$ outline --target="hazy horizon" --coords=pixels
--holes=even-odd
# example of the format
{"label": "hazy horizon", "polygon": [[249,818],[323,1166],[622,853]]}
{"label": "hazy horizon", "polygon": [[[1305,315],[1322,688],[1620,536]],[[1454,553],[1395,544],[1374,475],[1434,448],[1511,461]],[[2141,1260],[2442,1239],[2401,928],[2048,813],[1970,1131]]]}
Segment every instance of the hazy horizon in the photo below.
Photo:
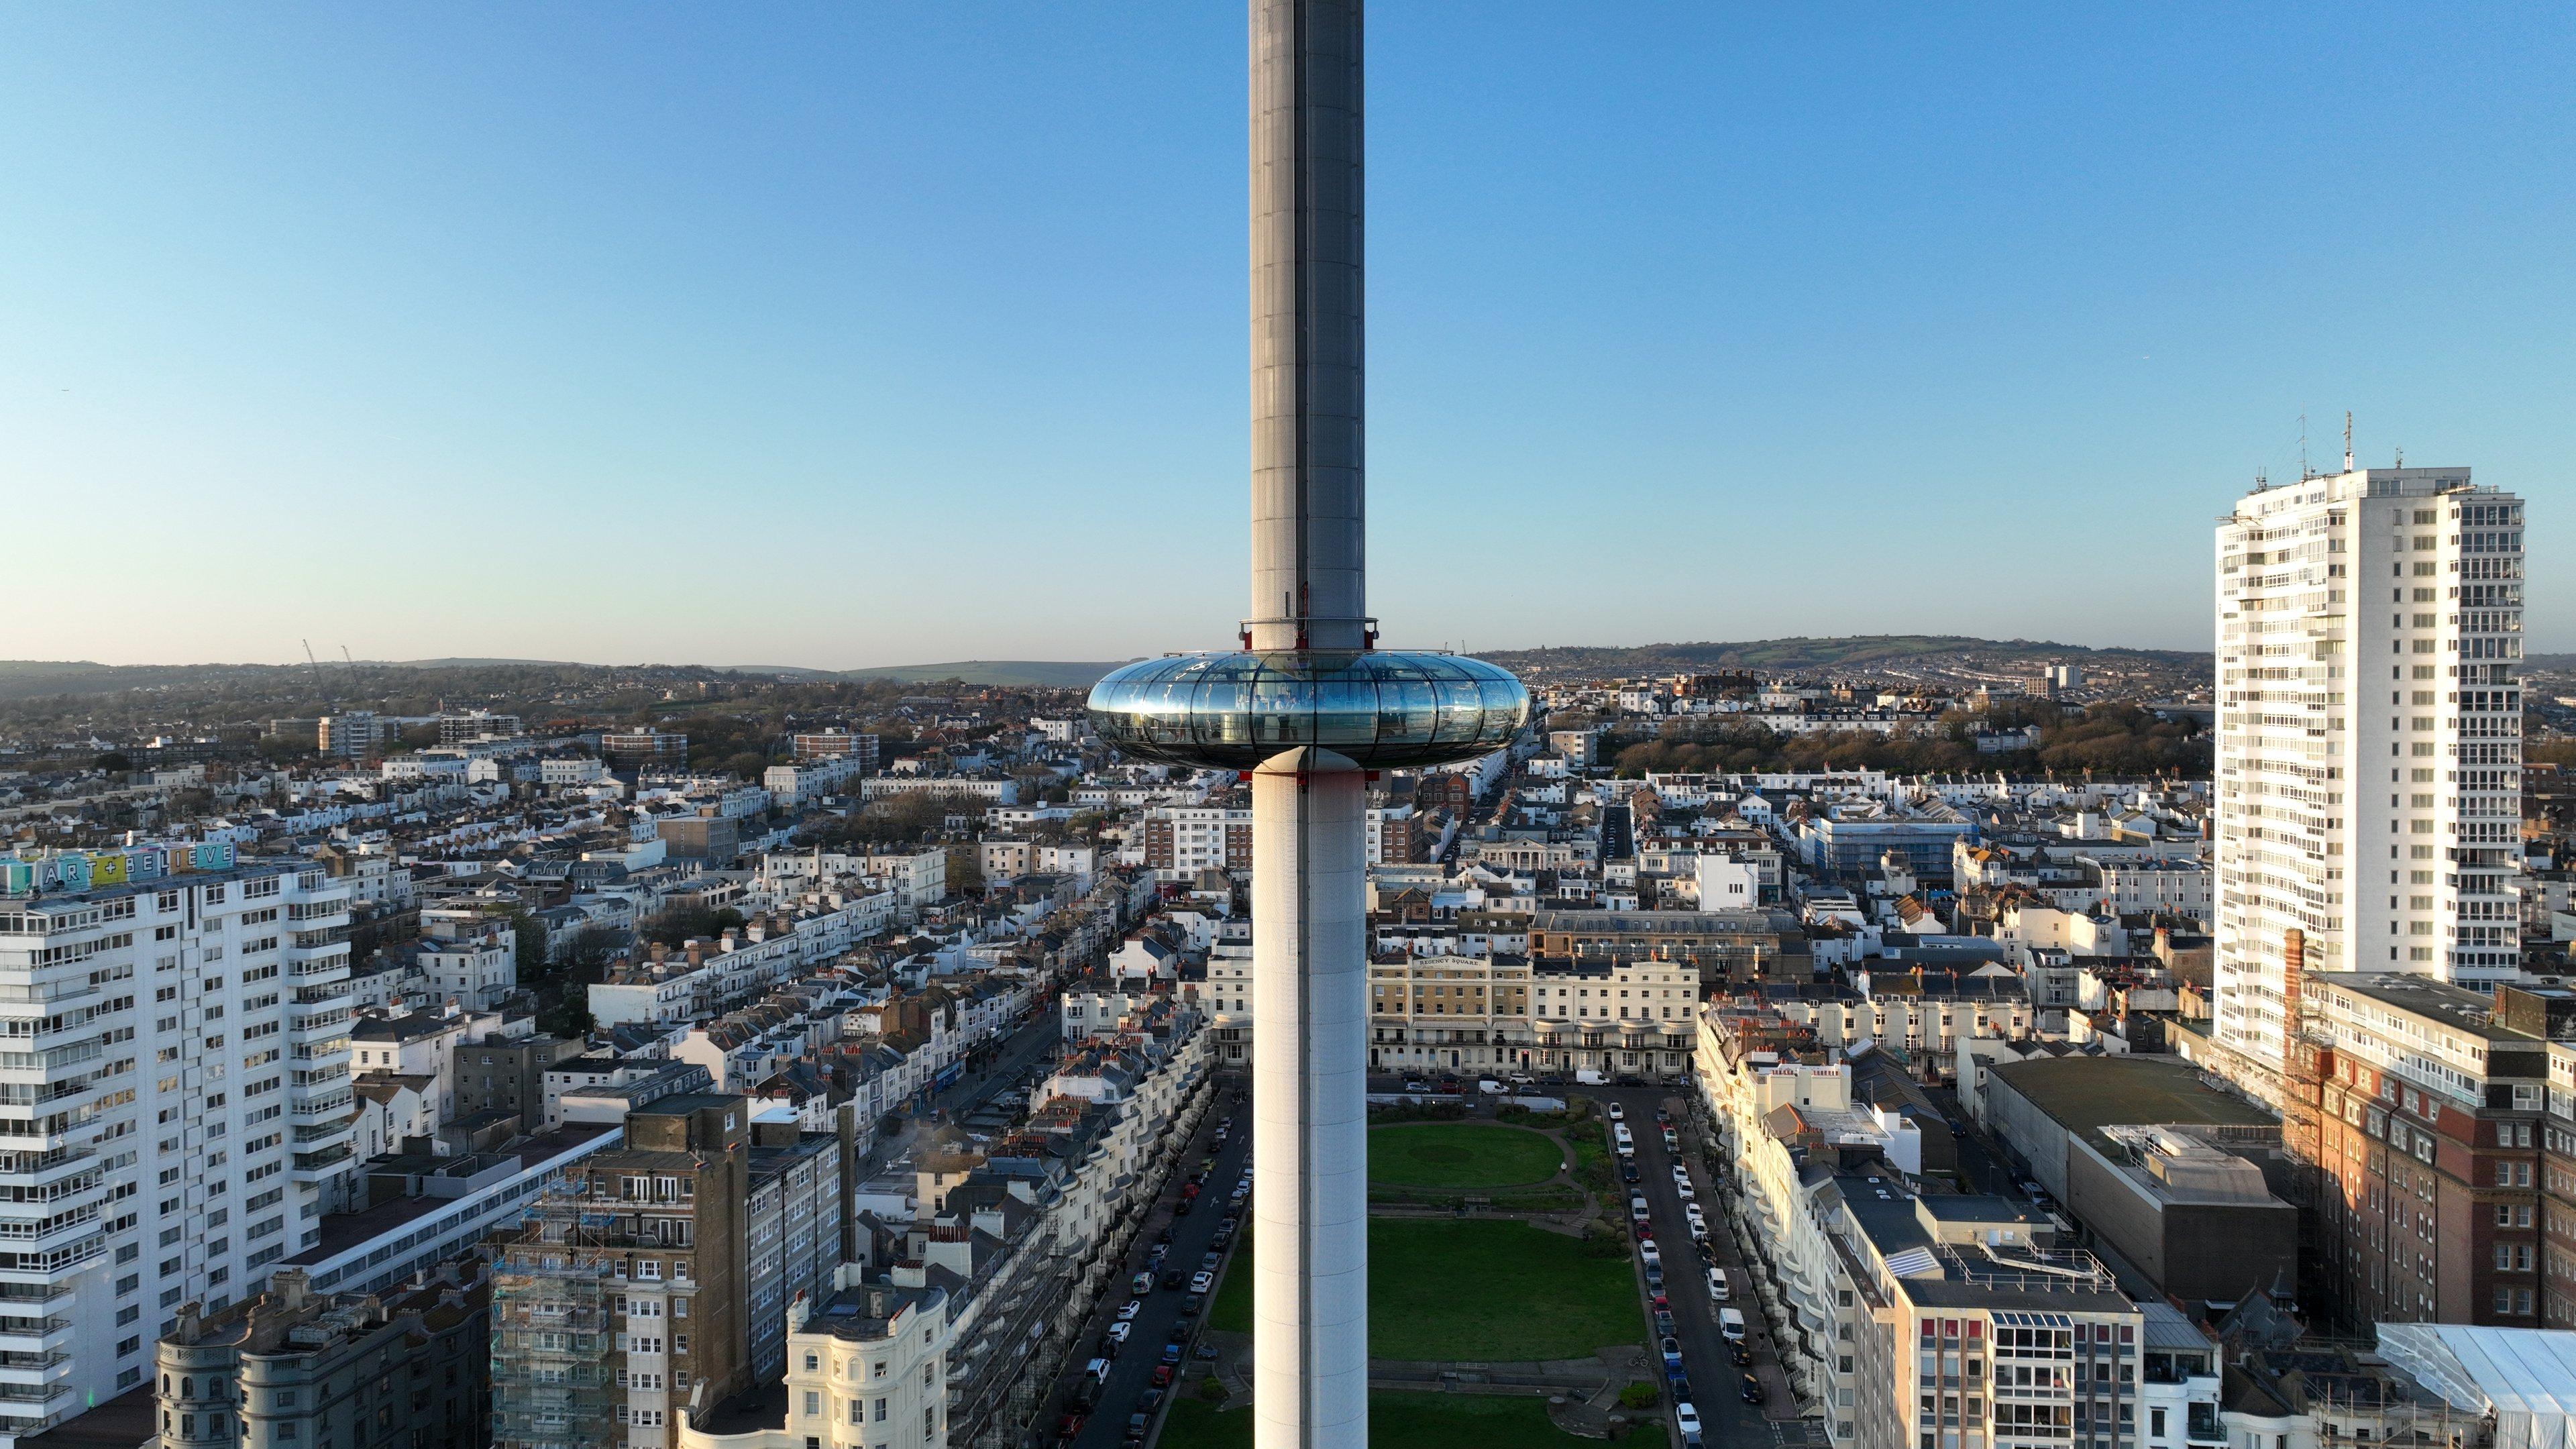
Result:
{"label": "hazy horizon", "polygon": [[[695,659],[655,656],[609,659],[445,653],[405,658],[352,657],[354,664],[400,666],[455,662],[540,665],[555,664],[597,668],[662,667],[742,670],[785,669],[837,672],[908,669],[948,664],[1009,664],[1118,663],[1145,656],[1140,653],[1104,653],[1093,656],[1013,654],[904,659],[843,664],[784,660]],[[1527,645],[1476,640],[1475,651],[1482,654],[1512,654],[1549,649],[1647,649],[1715,644],[1754,645],[1800,638],[1823,640],[1922,637],[1876,630],[1842,634],[1808,634],[1720,640],[1671,638],[1628,642],[1577,641]],[[0,657],[0,665],[93,665],[124,668],[304,667],[309,663],[300,650],[291,659],[227,658],[114,660],[91,658]],[[2158,646],[2118,643],[2087,644],[2076,640],[1939,635],[1990,645],[2202,653],[2210,650],[2166,650]],[[328,671],[344,667],[335,644],[327,654],[316,640],[315,660]]]}

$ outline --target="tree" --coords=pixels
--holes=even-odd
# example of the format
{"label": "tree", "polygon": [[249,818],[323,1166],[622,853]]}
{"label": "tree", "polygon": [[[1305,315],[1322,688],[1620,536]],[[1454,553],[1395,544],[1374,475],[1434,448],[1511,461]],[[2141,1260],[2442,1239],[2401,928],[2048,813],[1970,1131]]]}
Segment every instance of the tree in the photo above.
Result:
{"label": "tree", "polygon": [[935,837],[943,831],[950,804],[925,792],[909,792],[873,801],[847,819],[815,825],[811,836],[816,844],[837,844],[861,847],[916,844]]}
{"label": "tree", "polygon": [[763,776],[768,765],[767,757],[758,751],[743,751],[733,755],[726,761],[725,768],[731,773],[741,778],[756,782]]}
{"label": "tree", "polygon": [[577,931],[566,949],[564,963],[565,975],[568,980],[585,984],[597,981],[608,963],[623,951],[629,939],[629,933],[611,927],[592,925]]}
{"label": "tree", "polygon": [[121,751],[108,751],[95,756],[92,762],[92,768],[108,774],[124,774],[132,771],[134,766],[131,758]]}
{"label": "tree", "polygon": [[587,988],[581,985],[568,986],[553,1005],[540,1010],[537,1014],[538,1028],[547,1035],[562,1039],[585,1037],[593,1027],[593,1018],[586,1008]]}
{"label": "tree", "polygon": [[701,905],[673,906],[645,920],[638,929],[640,939],[674,948],[691,939],[713,940],[727,930],[741,927],[747,921],[741,912],[730,907],[712,908]]}
{"label": "tree", "polygon": [[260,739],[254,747],[259,757],[270,764],[281,766],[312,757],[316,752],[316,744],[312,738],[297,739],[285,736],[268,736]]}
{"label": "tree", "polygon": [[974,841],[963,841],[950,844],[947,851],[947,882],[950,889],[958,891],[981,891],[984,884],[980,858],[980,846]]}
{"label": "tree", "polygon": [[509,919],[514,933],[516,975],[520,984],[529,986],[546,975],[549,964],[547,950],[547,930],[528,909],[519,908],[511,911]]}

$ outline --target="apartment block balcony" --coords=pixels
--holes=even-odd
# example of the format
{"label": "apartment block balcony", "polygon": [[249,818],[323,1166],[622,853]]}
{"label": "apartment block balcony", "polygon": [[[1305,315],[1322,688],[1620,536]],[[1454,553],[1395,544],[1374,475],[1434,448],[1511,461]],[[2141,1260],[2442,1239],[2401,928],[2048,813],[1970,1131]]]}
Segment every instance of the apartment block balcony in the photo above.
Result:
{"label": "apartment block balcony", "polygon": [[326,1074],[337,1078],[348,1075],[351,1044],[348,1038],[340,1037],[294,1047],[288,1053],[289,1059],[300,1065],[299,1079],[319,1079]]}
{"label": "apartment block balcony", "polygon": [[0,1430],[19,1435],[32,1434],[69,1416],[78,1406],[80,1397],[70,1382],[58,1379],[47,1383],[33,1384],[0,1382]]}
{"label": "apartment block balcony", "polygon": [[336,1119],[349,1113],[354,1104],[354,1093],[348,1089],[339,1088],[308,1099],[295,1100],[291,1108],[292,1114],[301,1120],[328,1117]]}
{"label": "apartment block balcony", "polygon": [[334,1175],[354,1157],[354,1148],[346,1142],[335,1146],[292,1152],[290,1160],[290,1177],[300,1183],[313,1183]]}
{"label": "apartment block balcony", "polygon": [[22,1248],[14,1244],[0,1245],[0,1285],[19,1286],[65,1273],[103,1255],[107,1245],[105,1236],[95,1232],[95,1221],[86,1225],[91,1234],[60,1246]]}
{"label": "apartment block balcony", "polygon": [[0,1051],[0,1082],[15,1084],[40,1082],[51,1083],[104,1056],[105,1047],[94,1038],[43,1050],[20,1050]]}
{"label": "apartment block balcony", "polygon": [[324,983],[345,979],[350,967],[350,956],[344,944],[310,951],[291,946],[285,948],[282,953],[289,976],[300,983]]}
{"label": "apartment block balcony", "polygon": [[297,1045],[340,1038],[344,1039],[347,1026],[353,1013],[346,1006],[289,1017],[287,1033],[290,1044]]}
{"label": "apartment block balcony", "polygon": [[28,1213],[24,1216],[0,1217],[0,1251],[26,1251],[46,1249],[75,1238],[93,1228],[99,1219],[106,1184],[102,1180],[84,1183],[79,1194],[54,1203],[12,1203],[4,1206]]}
{"label": "apartment block balcony", "polygon": [[10,1153],[30,1153],[41,1154],[72,1148],[78,1144],[68,1135],[78,1124],[68,1120],[68,1114],[51,1114],[37,1118],[0,1115],[0,1157]]}
{"label": "apartment block balcony", "polygon": [[321,1144],[347,1138],[354,1133],[355,1114],[348,1117],[322,1123],[300,1123],[294,1126],[292,1140],[298,1148],[317,1147]]}
{"label": "apartment block balcony", "polygon": [[68,1348],[76,1325],[74,1319],[66,1315],[23,1317],[10,1316],[7,1304],[0,1304],[0,1353],[32,1354],[56,1352]]}
{"label": "apartment block balcony", "polygon": [[72,1356],[66,1349],[23,1352],[0,1350],[0,1389],[11,1387],[40,1388],[57,1383],[68,1377],[72,1370]]}
{"label": "apartment block balcony", "polygon": [[81,976],[50,981],[30,980],[8,972],[9,979],[0,979],[0,1006],[19,1005],[49,1007],[99,995],[101,988]]}

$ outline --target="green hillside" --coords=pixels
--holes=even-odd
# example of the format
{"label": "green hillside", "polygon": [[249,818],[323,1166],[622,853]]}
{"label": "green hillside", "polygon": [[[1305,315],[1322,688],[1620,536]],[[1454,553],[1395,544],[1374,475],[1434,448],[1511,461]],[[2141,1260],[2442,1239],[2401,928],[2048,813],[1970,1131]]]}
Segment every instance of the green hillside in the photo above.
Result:
{"label": "green hillside", "polygon": [[844,671],[840,677],[855,679],[879,679],[903,682],[935,682],[953,680],[968,684],[1026,687],[1087,688],[1112,669],[1119,667],[1119,662],[1004,661],[972,661],[885,667]]}

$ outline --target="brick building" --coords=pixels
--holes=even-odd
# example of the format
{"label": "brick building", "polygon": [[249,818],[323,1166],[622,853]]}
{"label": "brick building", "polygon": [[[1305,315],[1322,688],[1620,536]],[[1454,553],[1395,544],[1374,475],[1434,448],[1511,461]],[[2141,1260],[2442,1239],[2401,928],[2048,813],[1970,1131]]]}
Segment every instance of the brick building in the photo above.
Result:
{"label": "brick building", "polygon": [[[2308,1276],[2325,1312],[2345,1326],[2418,1320],[2536,1328],[2541,1324],[2542,1123],[2552,1030],[2576,997],[2499,987],[2492,996],[2417,976],[2314,972],[2303,977],[2288,1084],[2285,1140],[2296,1156],[2313,1158],[2318,1251]],[[2576,1203],[2576,1173],[2572,1173],[2567,1202]]]}

